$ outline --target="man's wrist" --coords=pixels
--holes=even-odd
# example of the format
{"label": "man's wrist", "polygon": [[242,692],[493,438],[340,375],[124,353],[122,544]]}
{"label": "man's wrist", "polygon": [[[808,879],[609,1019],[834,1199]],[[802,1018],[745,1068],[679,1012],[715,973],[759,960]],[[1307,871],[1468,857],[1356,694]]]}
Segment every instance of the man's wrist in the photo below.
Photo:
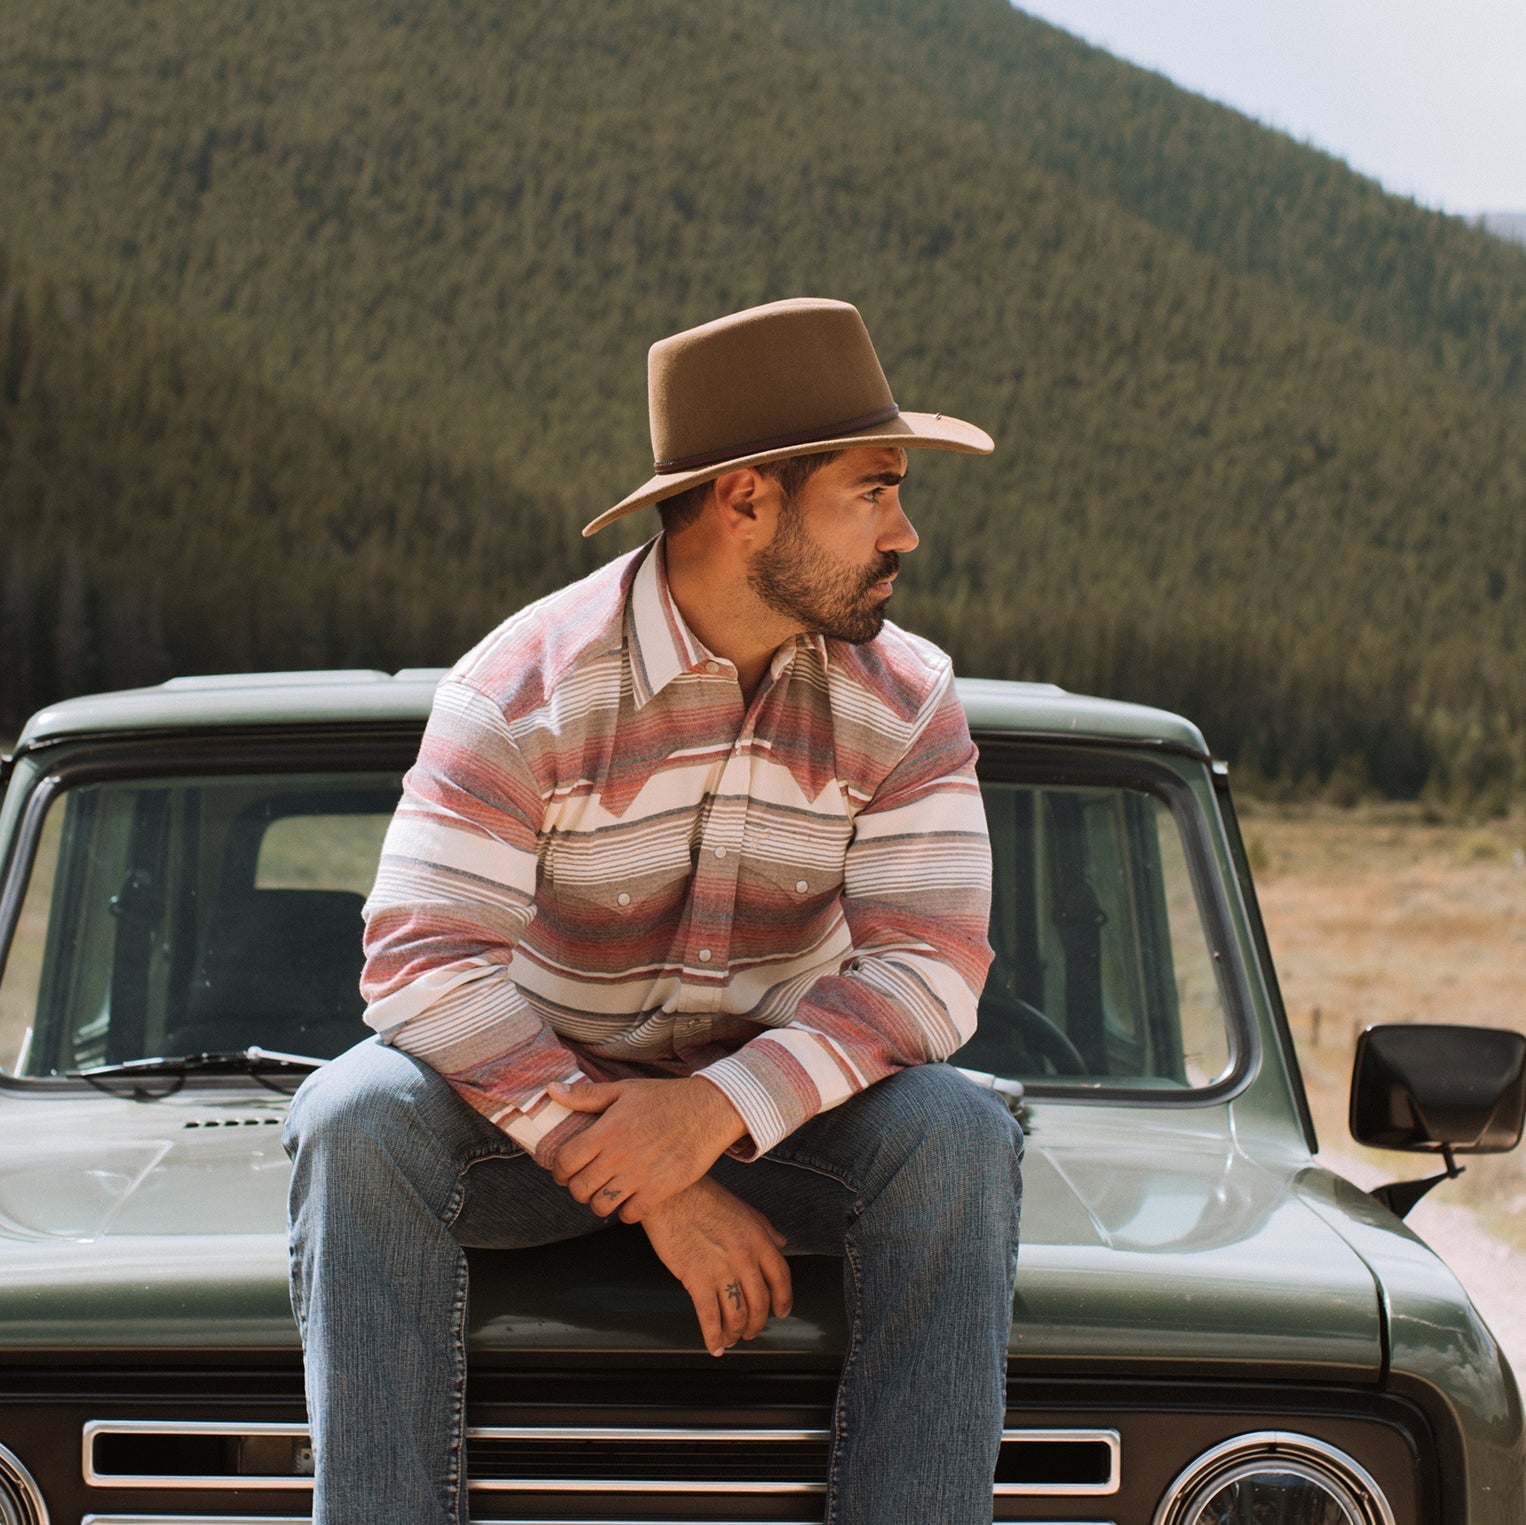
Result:
{"label": "man's wrist", "polygon": [[707,1144],[714,1146],[714,1157],[718,1158],[740,1140],[748,1135],[748,1126],[729,1096],[717,1085],[700,1074],[689,1077],[689,1082],[700,1111],[700,1122]]}

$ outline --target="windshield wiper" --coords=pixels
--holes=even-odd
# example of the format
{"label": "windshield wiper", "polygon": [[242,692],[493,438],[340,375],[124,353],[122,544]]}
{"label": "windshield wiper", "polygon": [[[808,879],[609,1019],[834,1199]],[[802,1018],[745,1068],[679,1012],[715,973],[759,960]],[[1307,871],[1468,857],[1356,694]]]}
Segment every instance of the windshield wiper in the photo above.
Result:
{"label": "windshield wiper", "polygon": [[127,1094],[134,1099],[159,1099],[177,1093],[191,1075],[244,1075],[281,1094],[289,1094],[289,1089],[278,1082],[277,1077],[304,1075],[325,1065],[328,1060],[311,1056],[280,1052],[252,1046],[243,1049],[195,1053],[177,1056],[153,1056],[66,1072],[66,1078],[82,1080],[113,1095]]}

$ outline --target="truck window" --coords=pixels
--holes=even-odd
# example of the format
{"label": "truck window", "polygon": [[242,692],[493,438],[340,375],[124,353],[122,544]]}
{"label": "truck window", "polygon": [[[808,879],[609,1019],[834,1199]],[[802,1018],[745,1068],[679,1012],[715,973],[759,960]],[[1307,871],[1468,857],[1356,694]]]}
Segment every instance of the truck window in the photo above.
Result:
{"label": "truck window", "polygon": [[979,1031],[955,1062],[1019,1080],[1197,1089],[1226,1071],[1230,1057],[1225,1003],[1193,887],[1182,837],[1168,803],[1149,792],[1114,785],[1080,786],[994,780],[983,785],[993,856],[992,942],[995,958],[981,1003]]}
{"label": "truck window", "polygon": [[67,788],[50,804],[0,992],[0,1066],[15,1076],[43,1076],[141,1057],[258,1046],[328,1058],[366,1035],[359,991],[363,902],[401,781],[395,773],[348,775],[266,775],[104,781]]}
{"label": "truck window", "polygon": [[[260,1047],[322,1058],[338,1053],[367,1034],[359,989],[363,903],[400,785],[397,773],[314,773],[101,780],[67,787],[50,803],[0,990],[0,1067],[15,1077],[42,1077],[141,1057]],[[994,865],[991,937],[996,956],[981,1003],[979,1031],[955,1062],[1026,1082],[1169,1091],[1201,1088],[1227,1072],[1231,1056],[1225,1002],[1177,820],[1159,794],[1121,784],[992,778],[983,783]]]}

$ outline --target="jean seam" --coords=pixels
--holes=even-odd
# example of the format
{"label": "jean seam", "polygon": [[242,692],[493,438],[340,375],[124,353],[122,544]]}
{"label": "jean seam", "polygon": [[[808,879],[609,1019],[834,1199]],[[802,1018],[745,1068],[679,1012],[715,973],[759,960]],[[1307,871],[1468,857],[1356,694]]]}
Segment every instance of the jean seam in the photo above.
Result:
{"label": "jean seam", "polygon": [[293,1238],[288,1238],[289,1266],[288,1286],[289,1298],[301,1341],[305,1351],[308,1337],[308,1326],[306,1314],[305,1299],[302,1294],[305,1275],[305,1259],[300,1248]]}
{"label": "jean seam", "polygon": [[[467,1369],[465,1323],[469,1289],[469,1264],[463,1253],[456,1273],[451,1315],[451,1358],[453,1367],[451,1389],[450,1441],[446,1483],[449,1517],[460,1521],[468,1518],[467,1494],[464,1484],[466,1438],[464,1416]],[[503,1147],[495,1145],[481,1147],[465,1156],[458,1170],[455,1188],[442,1219],[444,1228],[453,1229],[465,1205],[467,1177],[473,1166],[490,1161],[515,1159],[528,1152],[519,1146]]]}
{"label": "jean seam", "polygon": [[845,1241],[844,1257],[851,1274],[854,1288],[853,1307],[847,1347],[840,1372],[833,1416],[833,1441],[826,1488],[826,1507],[823,1525],[833,1525],[838,1515],[839,1466],[846,1438],[845,1395],[849,1390],[851,1374],[859,1352],[862,1311],[862,1281],[857,1258],[851,1241]]}
{"label": "jean seam", "polygon": [[515,1147],[505,1150],[495,1147],[484,1147],[464,1157],[457,1174],[455,1188],[441,1215],[442,1226],[452,1231],[465,1205],[467,1175],[474,1166],[486,1162],[519,1158],[527,1153],[523,1148]]}
{"label": "jean seam", "polygon": [[809,1156],[801,1154],[790,1155],[775,1151],[764,1157],[779,1164],[807,1170],[831,1180],[855,1196],[854,1211],[858,1210],[864,1188],[858,1183],[850,1180],[833,1166]]}
{"label": "jean seam", "polygon": [[468,1290],[468,1271],[466,1259],[462,1253],[457,1268],[452,1308],[452,1389],[449,1450],[446,1493],[449,1518],[463,1521],[467,1518],[466,1497],[463,1481],[465,1437],[464,1416],[466,1379],[465,1319]]}

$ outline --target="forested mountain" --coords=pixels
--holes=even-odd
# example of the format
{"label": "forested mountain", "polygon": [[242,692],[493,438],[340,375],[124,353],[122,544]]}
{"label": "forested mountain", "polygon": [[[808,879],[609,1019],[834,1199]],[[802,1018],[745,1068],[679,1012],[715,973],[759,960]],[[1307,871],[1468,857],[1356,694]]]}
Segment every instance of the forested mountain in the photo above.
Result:
{"label": "forested mountain", "polygon": [[962,413],[998,437],[991,460],[919,455],[908,492],[925,537],[902,582],[896,617],[948,644],[965,672],[1031,677],[1188,708],[1221,750],[1270,777],[1433,789],[1461,801],[1526,782],[1526,251],[1382,192],[1340,164],[987,0],[278,0],[238,7],[223,0],[8,0],[0,12],[0,690],[0,723],[56,692],[186,670],[317,663],[410,664],[448,660],[499,615],[650,531],[645,519],[584,544],[576,526],[647,476],[643,355],[653,338],[749,303],[794,294],[836,294],[861,305],[902,404]]}

